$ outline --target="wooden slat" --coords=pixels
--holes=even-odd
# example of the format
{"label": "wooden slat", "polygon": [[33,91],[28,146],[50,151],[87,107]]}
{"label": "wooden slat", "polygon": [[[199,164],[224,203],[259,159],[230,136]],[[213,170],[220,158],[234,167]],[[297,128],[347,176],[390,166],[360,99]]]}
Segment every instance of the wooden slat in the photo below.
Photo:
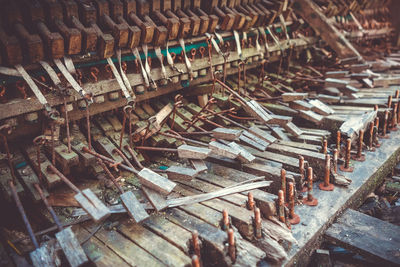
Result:
{"label": "wooden slat", "polygon": [[342,215],[325,233],[326,238],[340,245],[366,256],[371,257],[379,263],[392,265],[400,265],[400,256],[399,252],[400,244],[400,226],[395,225],[361,213],[351,209],[347,209]]}

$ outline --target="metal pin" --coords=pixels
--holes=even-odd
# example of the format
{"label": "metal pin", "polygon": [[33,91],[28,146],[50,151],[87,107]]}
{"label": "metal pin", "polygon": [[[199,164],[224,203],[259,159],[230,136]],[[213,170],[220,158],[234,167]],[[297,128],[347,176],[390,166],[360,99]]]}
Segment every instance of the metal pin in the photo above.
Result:
{"label": "metal pin", "polygon": [[340,170],[344,172],[353,172],[354,168],[352,167],[350,167],[350,158],[351,144],[351,140],[349,137],[346,141],[346,151],[345,164],[340,166]]}
{"label": "metal pin", "polygon": [[362,162],[365,161],[365,157],[362,153],[363,143],[364,130],[361,129],[359,132],[358,146],[357,153],[357,154],[352,157],[352,159],[358,161]]}
{"label": "metal pin", "polygon": [[303,156],[299,156],[299,165],[300,181],[300,186],[301,192],[305,192],[307,191],[307,187],[305,185],[305,175],[304,158]]}
{"label": "metal pin", "polygon": [[328,143],[326,139],[324,139],[323,142],[323,154],[327,154],[327,145]]}
{"label": "metal pin", "polygon": [[291,182],[289,182],[289,219],[290,224],[294,225],[299,223],[300,222],[300,218],[296,213],[295,215],[294,208],[295,204],[294,199],[294,184]]}
{"label": "metal pin", "polygon": [[225,230],[229,229],[229,225],[230,225],[229,221],[229,217],[228,212],[225,208],[222,213],[223,213],[223,219],[222,221],[223,225],[223,229]]}
{"label": "metal pin", "polygon": [[201,258],[200,249],[198,234],[197,230],[194,230],[192,233],[192,241],[193,249],[195,254],[198,258],[199,259]]}
{"label": "metal pin", "polygon": [[283,191],[284,195],[284,202],[286,203],[287,196],[286,185],[286,170],[282,169],[281,170],[281,190]]}
{"label": "metal pin", "polygon": [[278,212],[279,220],[284,223],[285,223],[285,219],[284,204],[284,192],[281,190],[279,190],[278,193]]}
{"label": "metal pin", "polygon": [[341,146],[341,132],[339,131],[337,131],[336,146],[337,151],[338,149],[338,154],[340,158]]}
{"label": "metal pin", "polygon": [[249,210],[253,210],[255,205],[254,198],[253,199],[253,194],[250,192],[248,192],[248,196],[247,207]]}
{"label": "metal pin", "polygon": [[337,173],[337,169],[338,157],[338,153],[337,149],[334,149],[333,154],[333,168],[335,173]]}
{"label": "metal pin", "polygon": [[254,213],[255,233],[256,238],[258,239],[262,237],[261,218],[260,209],[256,207],[254,210]]}
{"label": "metal pin", "polygon": [[229,250],[228,248],[230,259],[231,257],[232,262],[235,262],[236,260],[236,251],[235,244],[234,233],[233,229],[229,229],[228,232],[228,238]]}
{"label": "metal pin", "polygon": [[384,120],[383,129],[382,133],[381,138],[385,138],[385,139],[389,138],[387,134],[388,123],[389,111],[387,110],[385,111]]}
{"label": "metal pin", "polygon": [[192,258],[192,267],[200,267],[200,264],[199,257],[195,255],[193,255]]}
{"label": "metal pin", "polygon": [[313,181],[313,169],[310,167],[308,167],[308,173],[307,171],[308,177],[308,190],[307,197],[304,201],[303,199],[303,204],[310,206],[316,206],[318,205],[318,201],[317,199],[313,197],[312,193]]}
{"label": "metal pin", "polygon": [[319,184],[319,188],[324,191],[333,191],[334,187],[334,185],[330,183],[330,155],[326,155],[325,158],[325,171],[324,182],[323,182]]}
{"label": "metal pin", "polygon": [[396,117],[398,107],[398,103],[396,103],[393,105],[393,109],[391,113],[391,124],[390,131],[396,131],[398,130],[397,125],[397,115]]}

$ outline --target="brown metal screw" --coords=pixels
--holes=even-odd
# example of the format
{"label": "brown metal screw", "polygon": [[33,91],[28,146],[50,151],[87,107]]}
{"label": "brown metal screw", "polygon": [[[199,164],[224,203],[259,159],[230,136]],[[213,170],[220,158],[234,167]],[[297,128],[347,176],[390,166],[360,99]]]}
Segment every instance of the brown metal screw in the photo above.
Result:
{"label": "brown metal screw", "polygon": [[199,260],[201,257],[200,252],[200,248],[198,234],[197,230],[194,230],[192,233],[192,241],[193,249],[195,254],[198,258]]}
{"label": "brown metal screw", "polygon": [[349,137],[346,141],[346,151],[345,164],[340,166],[340,170],[344,172],[353,172],[354,168],[352,167],[350,167],[350,158],[351,144],[351,140]]}
{"label": "brown metal screw", "polygon": [[361,129],[359,132],[358,146],[357,150],[357,154],[352,157],[352,159],[358,161],[362,162],[365,161],[365,157],[362,153],[363,143],[364,130]]}
{"label": "brown metal screw", "polygon": [[279,190],[278,195],[278,212],[279,220],[284,223],[285,223],[285,219],[284,204],[284,192],[281,190]]}
{"label": "brown metal screw", "polygon": [[304,179],[305,181],[305,175],[304,162],[304,158],[303,156],[299,156],[299,165],[300,181],[300,185],[302,192],[306,192],[307,190],[308,189],[304,186],[305,182]]}
{"label": "brown metal screw", "polygon": [[326,139],[324,139],[323,142],[323,154],[327,154],[327,145],[328,143]]}
{"label": "brown metal screw", "polygon": [[330,155],[326,155],[325,158],[325,171],[324,182],[323,182],[319,184],[319,188],[324,191],[333,191],[334,187],[334,185],[330,183]]}
{"label": "brown metal screw", "polygon": [[290,224],[294,225],[299,223],[300,222],[300,218],[296,213],[295,215],[294,208],[295,204],[294,199],[294,184],[291,182],[289,182],[289,219]]}
{"label": "brown metal screw", "polygon": [[393,105],[393,109],[391,113],[391,124],[390,131],[396,131],[398,130],[397,125],[397,118],[396,114],[397,116],[398,103],[396,103]]}
{"label": "brown metal screw", "polygon": [[337,169],[338,157],[338,153],[337,149],[334,149],[333,154],[333,168],[335,173],[337,173]]}
{"label": "brown metal screw", "polygon": [[338,151],[338,155],[340,156],[341,148],[341,132],[339,131],[337,131],[336,146],[336,147]]}
{"label": "brown metal screw", "polygon": [[192,267],[200,267],[200,262],[198,256],[194,255],[192,257]]}
{"label": "brown metal screw", "polygon": [[228,232],[228,238],[229,250],[228,248],[230,259],[231,257],[232,262],[235,262],[236,260],[236,251],[235,244],[234,233],[233,229],[229,229]]}
{"label": "brown metal screw", "polygon": [[309,167],[308,170],[307,175],[308,173],[308,190],[307,197],[304,201],[303,199],[303,204],[310,206],[316,206],[318,205],[318,201],[317,199],[313,197],[312,193],[313,181],[313,171],[312,167]]}
{"label": "brown metal screw", "polygon": [[389,112],[387,109],[385,112],[384,118],[383,131],[381,137],[381,138],[385,138],[386,140],[388,137],[387,132],[388,126],[388,122]]}
{"label": "brown metal screw", "polygon": [[257,239],[261,238],[262,236],[261,218],[260,209],[256,207],[254,210],[254,214],[255,216],[254,220],[255,226],[255,235]]}
{"label": "brown metal screw", "polygon": [[373,142],[373,138],[374,126],[374,122],[370,122],[369,127],[369,142],[368,149],[371,151],[375,151],[375,147],[372,145],[374,145]]}
{"label": "brown metal screw", "polygon": [[230,225],[229,221],[229,217],[228,212],[225,208],[222,213],[223,215],[223,222],[222,220],[223,225],[223,229],[225,230],[229,229],[229,225]]}
{"label": "brown metal screw", "polygon": [[247,206],[249,210],[253,210],[255,205],[253,194],[250,192],[248,192],[248,197]]}
{"label": "brown metal screw", "polygon": [[283,169],[281,169],[281,189],[283,192],[283,200],[285,204],[286,202],[286,171]]}

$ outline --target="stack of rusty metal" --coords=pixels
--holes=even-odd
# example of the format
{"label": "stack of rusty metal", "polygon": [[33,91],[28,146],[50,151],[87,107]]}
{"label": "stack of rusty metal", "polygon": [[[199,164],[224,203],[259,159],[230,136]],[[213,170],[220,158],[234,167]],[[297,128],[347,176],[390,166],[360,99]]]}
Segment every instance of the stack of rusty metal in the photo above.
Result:
{"label": "stack of rusty metal", "polygon": [[89,263],[100,266],[119,264],[123,266],[247,266],[308,264],[310,252],[321,243],[321,235],[342,209],[356,206],[356,200],[366,196],[391,168],[399,151],[397,125],[400,119],[399,92],[394,85],[400,84],[400,54],[397,50],[394,26],[386,18],[389,2],[378,5],[376,1],[337,1],[285,0],[217,1],[191,0],[18,0],[0,1],[2,16],[0,27],[0,189],[0,212],[10,215],[0,223],[0,252],[5,266],[32,264],[36,266],[81,266]]}

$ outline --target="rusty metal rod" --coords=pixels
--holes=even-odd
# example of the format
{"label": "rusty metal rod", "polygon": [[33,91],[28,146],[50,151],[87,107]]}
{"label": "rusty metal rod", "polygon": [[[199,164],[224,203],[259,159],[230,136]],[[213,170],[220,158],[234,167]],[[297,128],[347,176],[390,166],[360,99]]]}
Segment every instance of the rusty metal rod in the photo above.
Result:
{"label": "rusty metal rod", "polygon": [[34,186],[36,190],[39,194],[46,207],[51,215],[59,231],[62,231],[63,229],[62,225],[54,210],[50,204],[47,200],[39,184],[35,183]]}

